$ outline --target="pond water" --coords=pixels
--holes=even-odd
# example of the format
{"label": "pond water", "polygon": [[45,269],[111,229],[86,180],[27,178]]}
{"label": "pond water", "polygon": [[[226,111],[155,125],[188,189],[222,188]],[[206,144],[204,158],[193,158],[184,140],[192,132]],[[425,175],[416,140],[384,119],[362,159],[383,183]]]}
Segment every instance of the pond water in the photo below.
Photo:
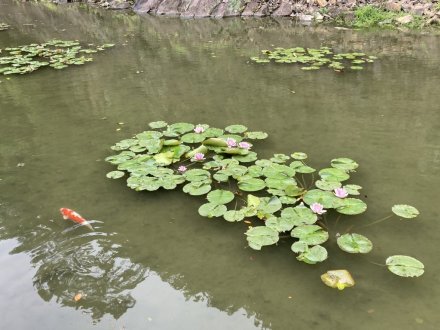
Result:
{"label": "pond water", "polygon": [[[440,296],[438,251],[439,213],[436,201],[440,179],[440,70],[440,36],[433,34],[417,34],[388,31],[343,31],[330,26],[305,27],[288,20],[259,19],[192,20],[146,17],[74,6],[22,3],[1,0],[0,19],[13,27],[0,33],[0,48],[53,39],[78,40],[88,43],[115,43],[116,47],[94,56],[95,62],[61,71],[45,69],[23,76],[0,76],[0,279],[3,284],[0,301],[1,329],[224,329],[437,329],[440,322],[438,306]],[[367,256],[349,255],[336,248],[335,230],[326,246],[331,258],[315,267],[296,261],[288,239],[259,252],[246,248],[246,223],[229,224],[221,219],[204,219],[196,212],[203,200],[176,192],[135,193],[120,180],[114,181],[104,177],[113,167],[103,161],[113,143],[146,129],[148,121],[208,123],[219,128],[236,122],[269,133],[269,138],[255,146],[264,158],[275,152],[307,151],[313,167],[324,167],[333,157],[351,157],[361,165],[351,182],[363,185],[363,198],[369,205],[368,212],[339,224],[338,231],[386,216],[394,203],[414,204],[422,213],[415,221],[394,220],[357,230],[372,240],[376,247]],[[250,64],[247,59],[265,48],[297,46],[314,47],[329,46],[340,52],[359,51],[380,57],[361,72],[335,73],[327,69],[307,73],[294,66]],[[397,254],[411,255],[425,263],[426,273],[419,279],[401,279],[375,263],[383,264],[387,256]],[[341,292],[325,287],[318,277],[328,269],[349,269],[358,284]],[[80,229],[65,232],[73,223],[61,219],[59,207],[70,207],[88,218],[99,220],[95,233]],[[78,303],[72,299],[77,292],[85,295]]]}

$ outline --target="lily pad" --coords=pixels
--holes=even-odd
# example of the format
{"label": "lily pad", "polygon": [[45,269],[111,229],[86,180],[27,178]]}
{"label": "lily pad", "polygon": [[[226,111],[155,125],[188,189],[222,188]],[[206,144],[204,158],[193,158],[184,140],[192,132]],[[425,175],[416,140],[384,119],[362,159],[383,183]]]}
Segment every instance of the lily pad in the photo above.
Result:
{"label": "lily pad", "polygon": [[230,210],[226,212],[225,212],[223,216],[226,221],[231,222],[236,222],[241,221],[245,218],[245,214],[244,210]]}
{"label": "lily pad", "polygon": [[225,132],[226,131],[233,134],[242,133],[246,132],[247,131],[247,127],[243,125],[230,125],[225,128]]}
{"label": "lily pad", "polygon": [[291,157],[294,159],[299,160],[303,160],[308,158],[306,157],[308,157],[306,153],[300,152],[295,152],[291,154]]}
{"label": "lily pad", "polygon": [[419,211],[414,207],[409,205],[400,204],[402,205],[394,205],[392,208],[392,212],[397,215],[401,217],[406,218],[408,219],[417,217],[419,215]]}
{"label": "lily pad", "polygon": [[232,192],[225,190],[212,190],[207,196],[208,201],[213,204],[218,204],[218,205],[222,204],[226,204],[230,202],[234,199],[234,195]]}
{"label": "lily pad", "polygon": [[291,250],[296,253],[301,253],[306,251],[310,248],[309,247],[306,242],[300,241],[296,241],[298,242],[294,242],[291,247]]}
{"label": "lily pad", "polygon": [[332,208],[340,204],[340,199],[336,198],[334,194],[328,191],[323,191],[318,189],[314,189],[309,191],[304,195],[303,200],[303,201],[309,205],[316,203],[323,205],[323,207],[327,209]]}
{"label": "lily pad", "polygon": [[344,251],[350,253],[364,253],[362,254],[368,253],[372,250],[373,246],[372,242],[366,237],[362,235],[354,233],[348,233],[338,237],[337,242],[338,246]]}
{"label": "lily pad", "polygon": [[266,139],[268,136],[268,134],[264,132],[258,131],[254,131],[256,132],[246,132],[245,134],[246,138],[251,139]]}
{"label": "lily pad", "polygon": [[328,254],[327,250],[323,247],[319,245],[316,245],[309,249],[308,249],[300,254],[297,258],[298,260],[308,264],[315,264],[319,262],[321,262],[327,259],[328,258]]}
{"label": "lily pad", "polygon": [[424,272],[424,267],[423,263],[413,257],[401,255],[395,255],[387,258],[386,260],[386,264],[391,272],[399,276],[404,277],[417,277],[421,276]]}
{"label": "lily pad", "polygon": [[123,177],[125,174],[124,172],[120,171],[110,171],[112,172],[108,172],[106,175],[107,178],[116,179]]}
{"label": "lily pad", "polygon": [[363,188],[362,187],[358,185],[352,184],[348,184],[343,187],[347,192],[350,195],[360,195],[359,190]]}
{"label": "lily pad", "polygon": [[302,206],[298,205],[300,206],[292,207],[288,207],[282,210],[281,215],[282,218],[286,218],[290,220],[295,226],[300,226],[304,224],[308,224],[309,225],[314,224],[317,220],[318,218],[316,214],[312,212],[308,207]]}
{"label": "lily pad", "polygon": [[331,162],[331,166],[345,171],[352,171],[356,169],[359,165],[354,160],[347,158],[336,158],[338,159],[333,159]]}
{"label": "lily pad", "polygon": [[265,226],[272,228],[278,231],[279,232],[284,232],[292,230],[294,226],[292,219],[273,216],[270,216],[265,222]]}
{"label": "lily pad", "polygon": [[319,226],[315,225],[303,225],[295,228],[291,231],[291,236],[297,238],[302,241],[310,245],[316,245],[321,244],[328,240],[328,232],[323,229]]}
{"label": "lily pad", "polygon": [[337,181],[333,181],[317,180],[315,183],[316,187],[317,187],[322,190],[328,191],[332,191],[337,188],[339,188],[341,187],[341,183]]}
{"label": "lily pad", "polygon": [[257,178],[250,177],[238,181],[238,186],[241,190],[250,192],[257,191],[264,189],[266,187],[266,183],[262,180]]}
{"label": "lily pad", "polygon": [[215,217],[219,217],[223,215],[227,210],[226,206],[213,203],[208,203],[201,205],[198,210],[199,214],[206,217],[210,218]]}
{"label": "lily pad", "polygon": [[184,192],[194,196],[203,195],[208,193],[211,189],[211,185],[206,183],[197,184],[199,183],[197,182],[190,182],[183,187],[183,190]]}
{"label": "lily pad", "polygon": [[187,133],[181,137],[181,141],[185,143],[199,143],[205,140],[205,138],[202,134],[192,133]]}
{"label": "lily pad", "polygon": [[343,170],[336,168],[326,168],[319,171],[319,174],[323,180],[328,181],[334,181],[341,182],[347,180],[350,176]]}
{"label": "lily pad", "polygon": [[256,227],[252,227],[244,234],[247,236],[247,240],[249,245],[252,249],[259,250],[264,246],[272,245],[278,242],[279,238],[279,235],[277,230],[264,226],[260,226]]}
{"label": "lily pad", "polygon": [[351,215],[355,215],[360,214],[366,211],[367,207],[367,205],[361,200],[353,198],[346,198],[342,199],[339,199],[339,205],[336,207],[336,211],[342,214]]}
{"label": "lily pad", "polygon": [[151,122],[148,124],[151,128],[156,129],[162,128],[167,126],[167,123],[164,121],[154,121],[156,122]]}

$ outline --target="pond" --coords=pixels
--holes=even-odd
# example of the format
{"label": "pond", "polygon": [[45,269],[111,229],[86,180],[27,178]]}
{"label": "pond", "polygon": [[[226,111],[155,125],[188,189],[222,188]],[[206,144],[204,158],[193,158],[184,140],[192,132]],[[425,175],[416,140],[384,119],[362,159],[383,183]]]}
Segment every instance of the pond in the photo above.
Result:
{"label": "pond", "polygon": [[[374,31],[339,30],[331,26],[300,26],[289,20],[258,19],[184,20],[174,18],[144,17],[77,6],[7,2],[0,3],[0,21],[12,26],[0,34],[0,48],[42,42],[55,38],[96,44],[115,43],[114,47],[94,56],[94,62],[60,71],[44,68],[28,75],[0,76],[0,157],[0,278],[3,284],[0,306],[2,313],[1,328],[8,329],[275,329],[436,329],[440,321],[437,305],[440,297],[438,251],[439,213],[435,197],[440,183],[440,125],[439,96],[440,36],[433,34]],[[296,261],[288,239],[258,252],[248,248],[244,234],[248,224],[201,217],[197,211],[204,198],[188,197],[178,191],[136,192],[127,188],[122,180],[109,180],[104,175],[114,168],[104,161],[114,143],[146,129],[149,122],[155,121],[206,123],[218,127],[238,123],[270,133],[268,139],[257,143],[260,156],[301,151],[308,153],[311,167],[322,168],[333,158],[349,157],[361,164],[352,181],[363,186],[362,197],[369,205],[367,212],[339,225],[341,233],[389,214],[392,205],[402,203],[416,206],[421,214],[415,221],[394,219],[357,230],[375,243],[372,253],[361,257],[339,251],[334,230],[326,246],[332,257],[321,264],[307,265]],[[297,46],[318,48],[326,45],[340,52],[363,52],[379,57],[362,70],[338,73],[326,68],[316,71],[305,71],[296,66],[252,63],[249,58],[268,48]],[[383,264],[387,256],[397,254],[411,255],[425,263],[426,272],[421,278],[399,278],[375,263]],[[322,285],[320,275],[330,269],[349,269],[357,284],[341,292]],[[59,207],[70,207],[90,219],[96,219],[94,233],[81,228],[69,231],[73,224],[61,218]],[[73,299],[78,292],[83,296],[78,302]]]}

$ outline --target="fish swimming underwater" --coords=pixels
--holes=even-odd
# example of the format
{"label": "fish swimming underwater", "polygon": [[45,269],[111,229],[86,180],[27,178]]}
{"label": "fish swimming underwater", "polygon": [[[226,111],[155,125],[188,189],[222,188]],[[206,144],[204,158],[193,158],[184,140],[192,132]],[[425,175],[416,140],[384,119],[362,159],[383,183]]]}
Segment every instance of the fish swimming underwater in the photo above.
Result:
{"label": "fish swimming underwater", "polygon": [[66,208],[60,208],[60,211],[62,215],[65,220],[69,219],[81,225],[85,226],[91,230],[94,230],[90,223],[78,213],[70,209]]}

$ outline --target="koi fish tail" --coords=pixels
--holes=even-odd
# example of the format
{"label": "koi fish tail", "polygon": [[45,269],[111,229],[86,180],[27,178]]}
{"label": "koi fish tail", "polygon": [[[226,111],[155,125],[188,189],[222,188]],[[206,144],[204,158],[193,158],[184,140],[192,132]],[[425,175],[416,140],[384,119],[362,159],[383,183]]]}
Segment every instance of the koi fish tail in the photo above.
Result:
{"label": "koi fish tail", "polygon": [[91,224],[86,221],[86,222],[83,223],[83,227],[84,226],[88,228],[92,231],[94,231],[94,229],[91,225]]}

